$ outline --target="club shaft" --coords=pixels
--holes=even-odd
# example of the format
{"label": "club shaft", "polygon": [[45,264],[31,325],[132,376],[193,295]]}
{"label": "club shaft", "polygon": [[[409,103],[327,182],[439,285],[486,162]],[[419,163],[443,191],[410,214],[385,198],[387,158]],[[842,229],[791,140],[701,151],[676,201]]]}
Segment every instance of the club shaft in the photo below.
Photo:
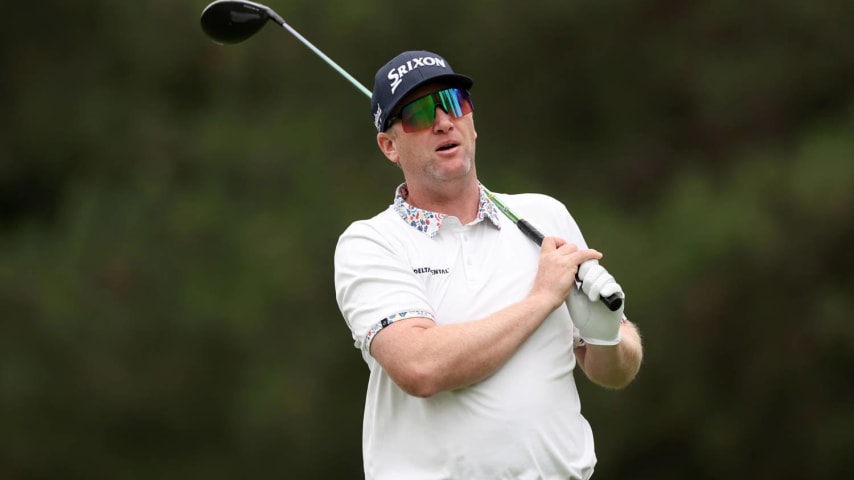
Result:
{"label": "club shaft", "polygon": [[[484,192],[497,208],[519,228],[524,234],[538,245],[541,246],[544,239],[544,235],[526,220],[521,218],[508,207],[490,191],[486,187],[481,184]],[[612,311],[618,310],[622,304],[622,299],[618,294],[614,294],[608,297],[600,296],[600,300]],[[593,260],[587,260],[590,262],[596,262]]]}
{"label": "club shaft", "polygon": [[[280,25],[306,46],[370,99],[373,93],[330,58],[284,21],[282,17],[269,8],[264,7],[274,22]],[[504,215],[508,218],[527,236],[538,245],[542,244],[544,235],[526,220],[519,217],[511,210],[490,191],[483,185],[484,192]],[[615,294],[609,297],[600,297],[610,310],[615,311],[622,305],[622,298]]]}
{"label": "club shaft", "polygon": [[282,18],[277,15],[272,15],[274,21],[279,24],[305,45],[335,70],[349,81],[353,85],[357,88],[369,98],[372,96],[372,92],[363,85],[324,53],[305,38],[298,32],[285,22]]}

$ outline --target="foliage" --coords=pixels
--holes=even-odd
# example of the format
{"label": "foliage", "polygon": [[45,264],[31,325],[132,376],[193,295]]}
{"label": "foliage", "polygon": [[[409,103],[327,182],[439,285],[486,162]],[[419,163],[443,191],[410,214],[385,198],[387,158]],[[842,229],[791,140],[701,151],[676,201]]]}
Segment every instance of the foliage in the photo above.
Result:
{"label": "foliage", "polygon": [[[85,5],[45,0],[38,21],[10,21],[2,28],[0,149],[0,477],[14,479],[64,478],[358,478],[361,473],[361,415],[367,371],[334,304],[331,256],[339,233],[352,221],[372,215],[387,205],[400,174],[376,150],[366,99],[288,34],[270,27],[245,44],[222,48],[204,38],[196,21],[206,2],[89,2]],[[600,2],[441,2],[429,5],[373,0],[361,2],[268,3],[303,34],[369,87],[376,67],[406,48],[437,50],[475,80],[480,176],[494,191],[540,191],[564,200],[628,293],[628,313],[641,327],[648,351],[640,379],[617,394],[581,381],[584,410],[595,429],[600,461],[596,478],[843,478],[854,475],[851,367],[854,218],[854,35],[846,22],[854,13],[852,2],[612,1]],[[7,19],[31,19],[31,5],[8,4]]]}

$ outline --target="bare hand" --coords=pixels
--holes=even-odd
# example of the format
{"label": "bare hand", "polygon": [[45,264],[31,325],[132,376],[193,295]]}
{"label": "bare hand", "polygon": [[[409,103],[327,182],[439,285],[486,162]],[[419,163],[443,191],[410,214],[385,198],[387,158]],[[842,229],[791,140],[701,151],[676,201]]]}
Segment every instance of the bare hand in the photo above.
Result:
{"label": "bare hand", "polygon": [[595,249],[579,249],[576,244],[568,243],[563,239],[556,237],[545,237],[542,243],[538,271],[530,295],[542,295],[555,309],[566,300],[572,288],[575,284],[575,278],[580,264],[591,259],[600,259],[603,255]]}

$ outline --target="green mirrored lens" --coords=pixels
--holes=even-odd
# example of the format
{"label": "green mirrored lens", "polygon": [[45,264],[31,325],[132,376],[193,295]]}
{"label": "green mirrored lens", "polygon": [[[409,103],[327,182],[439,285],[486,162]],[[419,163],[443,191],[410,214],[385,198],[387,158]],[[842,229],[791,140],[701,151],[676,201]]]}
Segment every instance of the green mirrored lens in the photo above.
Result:
{"label": "green mirrored lens", "polygon": [[400,115],[404,131],[410,133],[429,128],[435,122],[435,110],[437,106],[454,118],[459,118],[473,111],[473,106],[467,92],[463,89],[451,88],[430,94],[415,100],[402,108]]}
{"label": "green mirrored lens", "polygon": [[432,125],[435,119],[435,110],[436,104],[432,95],[428,95],[414,101],[403,108],[401,112],[401,118],[403,123],[404,131],[409,132],[417,131],[427,128]]}

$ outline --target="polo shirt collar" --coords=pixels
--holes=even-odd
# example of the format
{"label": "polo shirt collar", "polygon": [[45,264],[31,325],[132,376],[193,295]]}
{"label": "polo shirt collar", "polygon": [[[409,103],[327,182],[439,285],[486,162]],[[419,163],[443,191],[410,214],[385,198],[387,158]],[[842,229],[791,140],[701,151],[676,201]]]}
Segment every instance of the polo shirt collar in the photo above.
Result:
{"label": "polo shirt collar", "polygon": [[[442,222],[449,215],[420,209],[411,205],[407,202],[409,193],[406,182],[397,187],[393,208],[410,226],[432,238],[437,234]],[[480,203],[476,219],[471,223],[475,224],[487,219],[497,228],[501,228],[500,220],[497,209],[484,192],[482,186],[478,183],[480,198]]]}

